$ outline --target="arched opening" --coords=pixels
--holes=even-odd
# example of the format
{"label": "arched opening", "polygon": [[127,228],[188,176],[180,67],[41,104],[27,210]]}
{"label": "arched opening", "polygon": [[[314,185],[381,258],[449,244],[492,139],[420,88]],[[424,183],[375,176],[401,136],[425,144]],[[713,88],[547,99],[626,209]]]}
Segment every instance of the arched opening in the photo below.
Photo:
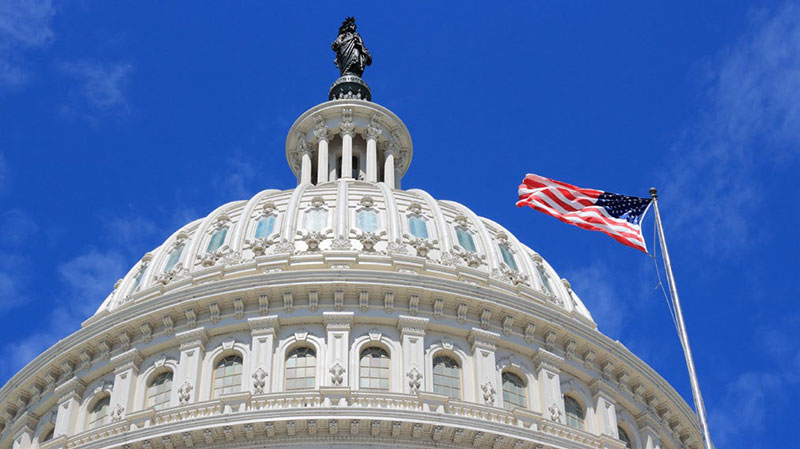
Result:
{"label": "arched opening", "polygon": [[241,390],[243,361],[242,357],[237,354],[231,354],[220,359],[216,364],[213,373],[213,378],[212,399],[225,394],[237,392]]}
{"label": "arched opening", "polygon": [[524,380],[519,376],[509,371],[504,371],[501,376],[503,393],[503,400],[504,408],[510,410],[516,407],[527,408],[527,401],[526,386]]}
{"label": "arched opening", "polygon": [[359,365],[359,387],[362,389],[385,390],[389,390],[390,386],[390,358],[388,352],[382,348],[378,347],[369,347],[361,350]]}
{"label": "arched opening", "polygon": [[461,399],[461,368],[459,362],[455,359],[446,355],[440,355],[433,358],[433,388],[435,393],[442,394],[455,399]]}
{"label": "arched opening", "polygon": [[166,407],[169,405],[173,379],[173,375],[172,371],[162,371],[152,377],[147,387],[147,400],[146,407],[158,410]]}
{"label": "arched opening", "polygon": [[87,428],[92,429],[100,427],[106,424],[109,415],[110,395],[105,394],[94,402],[89,409],[87,420]]}
{"label": "arched opening", "polygon": [[316,385],[316,353],[313,348],[306,346],[300,346],[290,351],[287,355],[285,367],[285,390],[303,390],[314,389]]}
{"label": "arched opening", "polygon": [[570,396],[564,396],[564,400],[566,419],[566,424],[570,427],[580,430],[584,430],[585,413],[583,407],[577,400]]}

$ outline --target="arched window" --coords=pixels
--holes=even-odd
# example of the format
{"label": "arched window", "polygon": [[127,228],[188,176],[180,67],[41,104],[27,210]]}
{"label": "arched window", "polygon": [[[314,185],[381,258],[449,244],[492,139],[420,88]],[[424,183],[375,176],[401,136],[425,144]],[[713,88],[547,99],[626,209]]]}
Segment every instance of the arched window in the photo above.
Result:
{"label": "arched window", "polygon": [[266,238],[273,233],[276,217],[273,215],[272,215],[261,218],[257,223],[255,234],[255,238]]}
{"label": "arched window", "polygon": [[502,380],[504,408],[510,410],[516,407],[527,408],[527,404],[526,389],[524,381],[520,377],[513,373],[506,371],[501,376]]}
{"label": "arched window", "polygon": [[456,228],[457,239],[461,247],[466,251],[475,252],[476,250],[475,244],[472,235],[465,229],[461,227]]}
{"label": "arched window", "polygon": [[225,357],[216,364],[213,374],[213,386],[212,397],[218,397],[223,394],[232,393],[240,391],[242,380],[242,371],[243,361],[241,356],[233,354]]}
{"label": "arched window", "polygon": [[549,278],[542,265],[537,264],[537,271],[541,280],[544,292],[545,293],[553,297],[554,293],[550,283]]}
{"label": "arched window", "polygon": [[569,396],[564,396],[564,400],[567,426],[580,430],[584,430],[584,410],[577,400]]}
{"label": "arched window", "polygon": [[131,293],[135,292],[137,288],[138,288],[142,281],[146,270],[146,267],[141,267],[134,281],[134,283],[132,287],[131,288],[129,293]]}
{"label": "arched window", "polygon": [[173,374],[172,371],[165,371],[155,376],[150,382],[147,388],[147,407],[151,407],[157,410],[167,407],[169,404],[173,378]]}
{"label": "arched window", "polygon": [[163,271],[168,271],[174,267],[180,260],[184,247],[183,243],[174,248],[169,257],[166,265]]}
{"label": "arched window", "polygon": [[359,370],[360,388],[365,389],[369,389],[388,390],[390,385],[390,361],[389,354],[384,349],[376,347],[370,347],[361,351]]}
{"label": "arched window", "polygon": [[298,347],[289,352],[286,360],[285,375],[285,380],[286,390],[296,390],[315,389],[316,367],[316,354],[313,348],[307,347]]}
{"label": "arched window", "polygon": [[618,433],[620,441],[624,442],[625,444],[625,448],[630,449],[632,448],[632,443],[630,438],[626,432],[622,427],[618,427]]}
{"label": "arched window", "polygon": [[357,213],[357,227],[363,231],[374,232],[377,230],[377,215],[374,211],[370,210],[362,210]]}
{"label": "arched window", "polygon": [[434,392],[448,396],[455,399],[461,399],[461,369],[459,363],[454,359],[448,356],[438,356],[433,359],[433,384]]}
{"label": "arched window", "polygon": [[515,271],[519,271],[514,256],[508,247],[504,244],[499,245],[500,250],[503,260],[509,268]]}
{"label": "arched window", "polygon": [[87,421],[87,426],[89,430],[103,426],[106,422],[109,412],[110,396],[106,395],[105,396],[96,401],[89,410]]}
{"label": "arched window", "polygon": [[212,236],[207,247],[207,252],[213,252],[218,250],[223,244],[225,240],[228,230],[227,228],[223,228],[216,231]]}
{"label": "arched window", "polygon": [[427,230],[427,226],[426,221],[418,217],[409,217],[408,220],[409,228],[410,232],[414,237],[426,239],[429,237]]}
{"label": "arched window", "polygon": [[310,209],[306,214],[305,223],[305,227],[307,231],[312,231],[317,232],[322,230],[326,225],[327,215],[327,211],[323,209]]}

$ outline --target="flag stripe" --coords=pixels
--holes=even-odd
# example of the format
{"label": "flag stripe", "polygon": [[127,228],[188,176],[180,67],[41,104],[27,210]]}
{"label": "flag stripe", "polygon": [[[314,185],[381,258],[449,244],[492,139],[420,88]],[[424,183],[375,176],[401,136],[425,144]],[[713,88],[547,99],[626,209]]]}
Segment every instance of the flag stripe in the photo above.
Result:
{"label": "flag stripe", "polygon": [[647,252],[640,225],[642,217],[649,207],[651,199],[624,196],[593,189],[581,188],[573,185],[532,174],[527,174],[518,189],[518,207],[527,206],[552,216],[562,221],[585,229],[603,232],[623,244]]}

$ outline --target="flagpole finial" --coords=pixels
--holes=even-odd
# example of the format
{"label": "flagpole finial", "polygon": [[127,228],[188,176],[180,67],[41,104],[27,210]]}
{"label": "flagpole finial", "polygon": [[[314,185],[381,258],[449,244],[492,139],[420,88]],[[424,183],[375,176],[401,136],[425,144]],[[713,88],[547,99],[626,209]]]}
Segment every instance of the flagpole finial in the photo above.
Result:
{"label": "flagpole finial", "polygon": [[651,187],[649,190],[649,192],[652,198],[654,198],[654,199],[658,197],[657,193],[657,189],[655,187]]}

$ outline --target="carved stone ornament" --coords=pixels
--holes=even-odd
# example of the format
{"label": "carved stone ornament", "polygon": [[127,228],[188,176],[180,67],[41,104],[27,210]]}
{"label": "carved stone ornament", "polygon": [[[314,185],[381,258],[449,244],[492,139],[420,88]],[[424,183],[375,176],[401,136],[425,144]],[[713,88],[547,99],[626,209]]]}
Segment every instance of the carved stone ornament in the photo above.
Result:
{"label": "carved stone ornament", "polygon": [[253,390],[255,394],[263,394],[266,384],[266,379],[268,375],[266,371],[259,367],[252,376],[253,380]]}
{"label": "carved stone ornament", "polygon": [[483,392],[483,398],[486,404],[494,405],[496,397],[496,391],[494,387],[490,381],[487,381],[480,386]]}
{"label": "carved stone ornament", "polygon": [[297,231],[298,236],[300,236],[302,241],[306,243],[307,247],[305,253],[315,253],[320,251],[319,245],[332,233],[332,230],[328,229],[322,231]]}
{"label": "carved stone ornament", "polygon": [[528,276],[523,274],[508,267],[505,263],[501,263],[498,269],[493,273],[493,277],[504,281],[512,284],[516,286],[523,284],[527,284],[529,280]]}
{"label": "carved stone ornament", "polygon": [[422,211],[422,206],[419,202],[413,201],[415,202],[410,203],[407,209],[407,213],[414,215],[421,216],[423,212]]}
{"label": "carved stone ornament", "polygon": [[328,370],[331,375],[331,379],[332,385],[337,386],[341,386],[343,383],[345,370],[339,362],[337,362]]}
{"label": "carved stone ornament", "polygon": [[357,239],[359,240],[362,245],[362,251],[366,253],[377,253],[375,245],[382,240],[382,237],[386,235],[386,231],[375,232],[356,230],[351,230],[351,234],[355,234]]}
{"label": "carved stone ornament", "polygon": [[391,241],[388,244],[388,253],[393,254],[404,254],[408,253],[406,245],[401,242]]}
{"label": "carved stone ornament", "polygon": [[349,238],[341,236],[334,239],[331,244],[331,250],[342,250],[344,251],[352,249],[352,244]]}
{"label": "carved stone ornament", "polygon": [[374,201],[372,197],[368,195],[364,195],[361,199],[359,203],[360,206],[364,208],[370,208],[374,207]]}
{"label": "carved stone ornament", "polygon": [[560,409],[556,403],[552,403],[548,408],[548,409],[550,420],[558,423],[562,423],[562,413]]}
{"label": "carved stone ornament", "polygon": [[117,403],[111,411],[110,415],[111,417],[112,422],[114,422],[121,421],[124,415],[124,407]]}
{"label": "carved stone ornament", "polygon": [[293,242],[286,240],[288,239],[281,238],[280,241],[272,246],[272,254],[293,254],[295,250],[295,247]]}
{"label": "carved stone ornament", "polygon": [[220,264],[226,265],[232,265],[241,261],[240,257],[231,249],[226,244],[215,251],[206,253],[201,255],[197,255],[197,263],[204,267],[209,267]]}
{"label": "carved stone ornament", "polygon": [[165,286],[173,282],[184,279],[188,277],[188,270],[183,267],[182,263],[179,262],[171,269],[162,273],[158,274],[154,276],[154,282]]}
{"label": "carved stone ornament", "polygon": [[409,385],[411,393],[414,394],[418,393],[421,387],[422,374],[414,367],[413,367],[408,371],[407,376],[409,379]]}
{"label": "carved stone ornament", "polygon": [[457,253],[453,252],[444,252],[441,257],[441,264],[448,266],[455,266],[459,264],[462,260],[462,259]]}
{"label": "carved stone ornament", "polygon": [[403,235],[408,241],[411,246],[416,249],[416,255],[420,257],[426,258],[429,252],[434,249],[436,244],[438,244],[437,240],[432,241],[424,238],[415,238],[407,234]]}
{"label": "carved stone ornament", "polygon": [[178,388],[178,395],[179,403],[183,405],[188,404],[191,398],[191,394],[193,387],[189,380],[187,380]]}
{"label": "carved stone ornament", "polygon": [[472,251],[467,251],[455,244],[454,249],[454,253],[466,263],[469,267],[474,268],[478,268],[485,263],[486,256]]}
{"label": "carved stone ornament", "polygon": [[278,241],[276,237],[271,237],[267,238],[257,238],[252,241],[246,239],[245,242],[246,248],[253,252],[254,256],[261,256],[265,255],[271,246],[275,245]]}

